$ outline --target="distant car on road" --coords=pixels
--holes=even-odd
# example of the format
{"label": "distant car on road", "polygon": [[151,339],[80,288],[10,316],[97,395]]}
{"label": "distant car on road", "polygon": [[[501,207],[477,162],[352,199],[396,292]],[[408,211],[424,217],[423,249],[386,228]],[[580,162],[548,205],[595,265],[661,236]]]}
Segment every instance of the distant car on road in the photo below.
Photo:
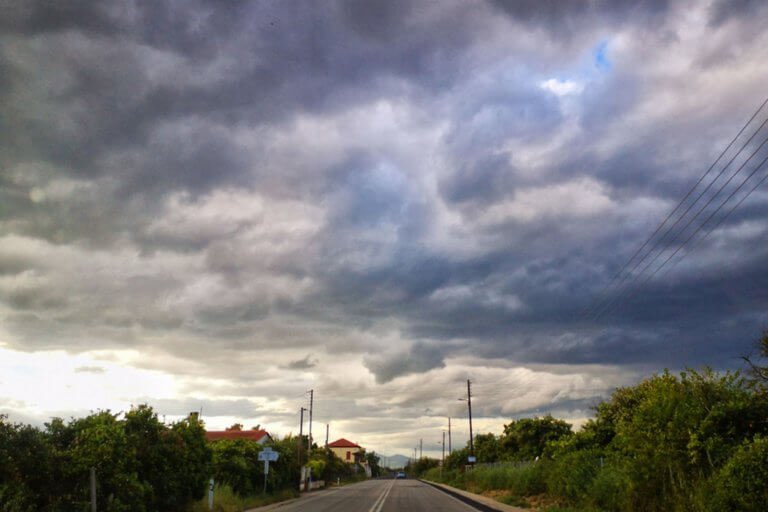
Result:
{"label": "distant car on road", "polygon": [[399,471],[396,475],[395,479],[406,479],[406,473],[403,471]]}

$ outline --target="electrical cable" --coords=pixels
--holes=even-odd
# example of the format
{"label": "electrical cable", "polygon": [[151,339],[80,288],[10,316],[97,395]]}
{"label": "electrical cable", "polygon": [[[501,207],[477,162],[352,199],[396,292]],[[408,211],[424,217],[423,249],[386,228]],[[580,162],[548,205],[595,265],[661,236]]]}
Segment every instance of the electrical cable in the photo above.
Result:
{"label": "electrical cable", "polygon": [[[633,278],[624,284],[616,296],[601,307],[594,317],[595,320],[599,318],[617,302],[620,302],[631,289],[632,285],[642,276],[667,248],[671,246],[709,206],[719,195],[724,189],[741,171],[762,148],[768,141],[768,137],[766,137],[752,154],[746,159],[705,204],[685,225],[683,228],[676,233],[671,241],[639,272],[633,276]],[[767,117],[758,130],[760,130],[768,121]],[[746,142],[749,143],[757,132]],[[715,180],[723,173],[721,172]]]}
{"label": "electrical cable", "polygon": [[[598,297],[579,315],[583,317],[588,317],[602,300],[601,296],[607,291],[637,256],[648,244],[653,238],[666,224],[669,220],[679,209],[693,192],[709,174],[741,135],[768,103],[768,98],[766,98],[739,131],[695,184],[691,188],[653,232],[614,276],[606,286],[598,293]],[[655,245],[649,252],[645,254],[633,268],[633,271],[654,249]],[[680,218],[684,217],[693,205],[700,199],[701,194],[697,199]],[[734,157],[739,155],[749,141],[740,150]],[[623,282],[629,276],[625,276],[621,282]],[[759,131],[759,127],[753,136]],[[765,120],[761,127],[765,124]]]}

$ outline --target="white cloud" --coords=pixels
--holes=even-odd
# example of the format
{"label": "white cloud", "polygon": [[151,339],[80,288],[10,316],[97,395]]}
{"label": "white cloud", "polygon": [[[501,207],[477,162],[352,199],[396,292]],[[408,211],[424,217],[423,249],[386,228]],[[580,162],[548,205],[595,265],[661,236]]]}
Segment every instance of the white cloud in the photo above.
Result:
{"label": "white cloud", "polygon": [[511,221],[526,222],[542,218],[571,218],[590,217],[607,211],[613,208],[615,204],[604,185],[594,179],[585,177],[563,183],[517,189],[512,199],[493,204],[478,217],[481,224],[491,225],[500,224]]}
{"label": "white cloud", "polygon": [[563,96],[579,94],[584,90],[584,84],[571,80],[560,80],[555,78],[551,78],[540,83],[540,87],[558,96]]}

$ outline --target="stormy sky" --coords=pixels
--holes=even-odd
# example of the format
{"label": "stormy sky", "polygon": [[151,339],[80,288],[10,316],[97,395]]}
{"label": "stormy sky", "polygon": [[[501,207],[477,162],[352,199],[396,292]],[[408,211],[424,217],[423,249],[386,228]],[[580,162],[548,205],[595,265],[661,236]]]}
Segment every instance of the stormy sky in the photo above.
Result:
{"label": "stormy sky", "polygon": [[[709,364],[719,369],[736,368],[768,321],[768,184],[758,188],[706,238],[676,254],[673,268],[636,284],[608,315],[584,314],[614,276],[699,178],[764,100],[768,56],[765,1],[474,1],[46,2],[9,1],[0,17],[0,412],[32,423],[147,402],[170,420],[202,408],[208,428],[260,424],[281,435],[296,431],[308,388],[315,389],[315,437],[344,436],[376,451],[409,453],[419,438],[433,451],[450,415],[457,447],[466,441],[465,378],[474,380],[476,431],[497,431],[509,419],[551,412],[579,424],[611,390],[663,369]],[[758,172],[735,199],[741,198],[765,173]],[[759,151],[760,134],[746,149]],[[677,240],[658,262],[682,244]]]}

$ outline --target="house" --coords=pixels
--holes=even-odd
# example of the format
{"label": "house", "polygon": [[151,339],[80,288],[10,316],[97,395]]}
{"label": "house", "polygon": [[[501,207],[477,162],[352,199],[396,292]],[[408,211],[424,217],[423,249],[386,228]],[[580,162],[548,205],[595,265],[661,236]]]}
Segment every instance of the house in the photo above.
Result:
{"label": "house", "polygon": [[205,435],[207,442],[228,439],[236,440],[241,439],[254,441],[259,444],[263,444],[271,440],[271,437],[266,430],[236,430],[214,431],[206,431]]}
{"label": "house", "polygon": [[356,462],[361,463],[363,460],[364,449],[359,445],[341,437],[340,439],[328,444],[328,448],[337,456],[344,461],[351,464]]}

